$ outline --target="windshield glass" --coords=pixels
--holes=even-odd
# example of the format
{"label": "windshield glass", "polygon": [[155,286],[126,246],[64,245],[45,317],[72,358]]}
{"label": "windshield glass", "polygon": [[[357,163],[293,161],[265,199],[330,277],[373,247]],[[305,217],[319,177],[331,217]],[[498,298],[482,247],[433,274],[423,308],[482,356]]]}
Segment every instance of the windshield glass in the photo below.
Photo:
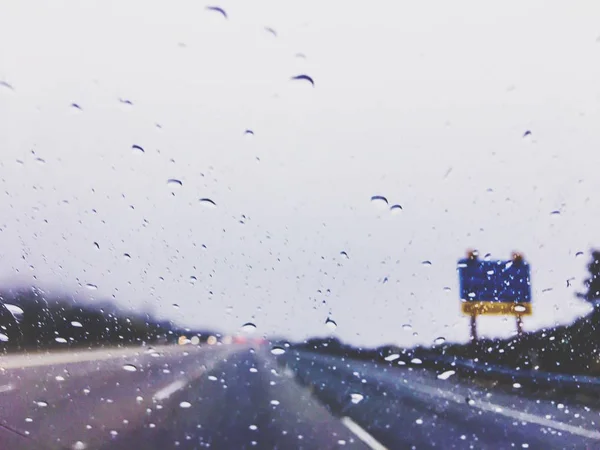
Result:
{"label": "windshield glass", "polygon": [[244,448],[593,448],[600,444],[597,427],[600,363],[597,327],[600,323],[600,236],[596,222],[600,87],[600,5],[594,2],[431,2],[196,2],[123,1],[65,2],[4,2],[0,14],[0,447],[9,449]]}

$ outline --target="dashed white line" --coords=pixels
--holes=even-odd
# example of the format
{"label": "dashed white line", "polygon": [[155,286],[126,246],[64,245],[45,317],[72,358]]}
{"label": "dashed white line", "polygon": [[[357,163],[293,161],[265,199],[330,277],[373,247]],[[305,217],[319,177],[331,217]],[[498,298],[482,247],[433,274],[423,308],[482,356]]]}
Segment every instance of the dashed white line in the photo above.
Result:
{"label": "dashed white line", "polygon": [[374,438],[374,437],[348,417],[342,417],[340,422],[344,425],[355,435],[372,450],[387,450],[387,448]]}
{"label": "dashed white line", "polygon": [[185,378],[181,380],[177,380],[161,389],[154,394],[153,398],[158,401],[164,400],[170,397],[172,394],[185,387],[189,383]]}
{"label": "dashed white line", "polygon": [[[478,400],[474,402],[471,407],[477,408],[484,411],[499,414],[509,418],[536,424],[562,431],[590,439],[600,440],[600,432],[576,426],[561,422],[548,419],[528,413],[485,401]],[[411,382],[406,386],[410,389],[414,390],[436,397],[440,397],[464,405],[464,398],[452,392],[424,385],[417,383]]]}

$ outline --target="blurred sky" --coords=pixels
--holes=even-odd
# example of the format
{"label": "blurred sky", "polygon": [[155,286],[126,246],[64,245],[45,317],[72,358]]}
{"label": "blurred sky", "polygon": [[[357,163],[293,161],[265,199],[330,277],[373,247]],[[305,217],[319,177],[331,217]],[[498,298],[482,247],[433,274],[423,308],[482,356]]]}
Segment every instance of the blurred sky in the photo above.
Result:
{"label": "blurred sky", "polygon": [[[0,117],[0,275],[5,285],[20,282],[77,293],[91,300],[114,296],[122,308],[145,309],[188,326],[212,326],[231,333],[247,322],[255,322],[258,333],[285,335],[295,339],[332,332],[324,324],[329,316],[339,325],[333,333],[348,342],[365,345],[430,343],[439,335],[458,342],[468,340],[468,319],[460,314],[455,264],[469,246],[502,259],[518,248],[533,265],[534,316],[524,320],[527,331],[570,321],[590,310],[574,293],[581,289],[590,247],[600,245],[600,3],[549,1],[393,1],[372,3],[341,1],[222,1],[228,20],[201,1],[87,1],[25,2],[9,0],[0,4]],[[480,318],[480,333],[490,336],[509,336],[515,329],[514,318]],[[375,194],[403,207],[398,215],[369,201]],[[289,78],[305,72],[314,78],[315,86]],[[200,198],[211,198],[218,207],[211,208]],[[172,178],[182,181],[181,188],[166,182]]]}

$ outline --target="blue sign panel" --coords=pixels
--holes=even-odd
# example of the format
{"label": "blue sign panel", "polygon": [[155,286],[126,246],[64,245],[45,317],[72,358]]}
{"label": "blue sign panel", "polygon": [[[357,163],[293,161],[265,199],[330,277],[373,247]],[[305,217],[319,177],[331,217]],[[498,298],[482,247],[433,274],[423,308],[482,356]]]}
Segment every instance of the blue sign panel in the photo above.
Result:
{"label": "blue sign panel", "polygon": [[526,261],[519,259],[504,261],[484,261],[476,259],[463,259],[458,262],[458,270],[460,286],[460,295],[462,300],[468,302],[494,302],[527,303],[531,302],[530,267]]}

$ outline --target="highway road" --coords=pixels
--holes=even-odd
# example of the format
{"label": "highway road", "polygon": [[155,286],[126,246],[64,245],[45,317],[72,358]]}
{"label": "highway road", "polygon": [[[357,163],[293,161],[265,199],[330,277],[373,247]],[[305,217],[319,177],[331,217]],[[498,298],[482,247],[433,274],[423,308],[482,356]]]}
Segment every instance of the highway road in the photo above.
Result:
{"label": "highway road", "polygon": [[491,391],[452,376],[442,381],[435,373],[415,367],[411,369],[348,360],[338,357],[289,350],[281,356],[272,355],[267,345],[253,349],[244,345],[192,346],[159,346],[153,349],[137,348],[7,356],[0,357],[0,449],[316,449],[347,448],[383,450],[411,448],[504,449],[600,448],[599,413],[591,408],[530,398],[501,391]]}

